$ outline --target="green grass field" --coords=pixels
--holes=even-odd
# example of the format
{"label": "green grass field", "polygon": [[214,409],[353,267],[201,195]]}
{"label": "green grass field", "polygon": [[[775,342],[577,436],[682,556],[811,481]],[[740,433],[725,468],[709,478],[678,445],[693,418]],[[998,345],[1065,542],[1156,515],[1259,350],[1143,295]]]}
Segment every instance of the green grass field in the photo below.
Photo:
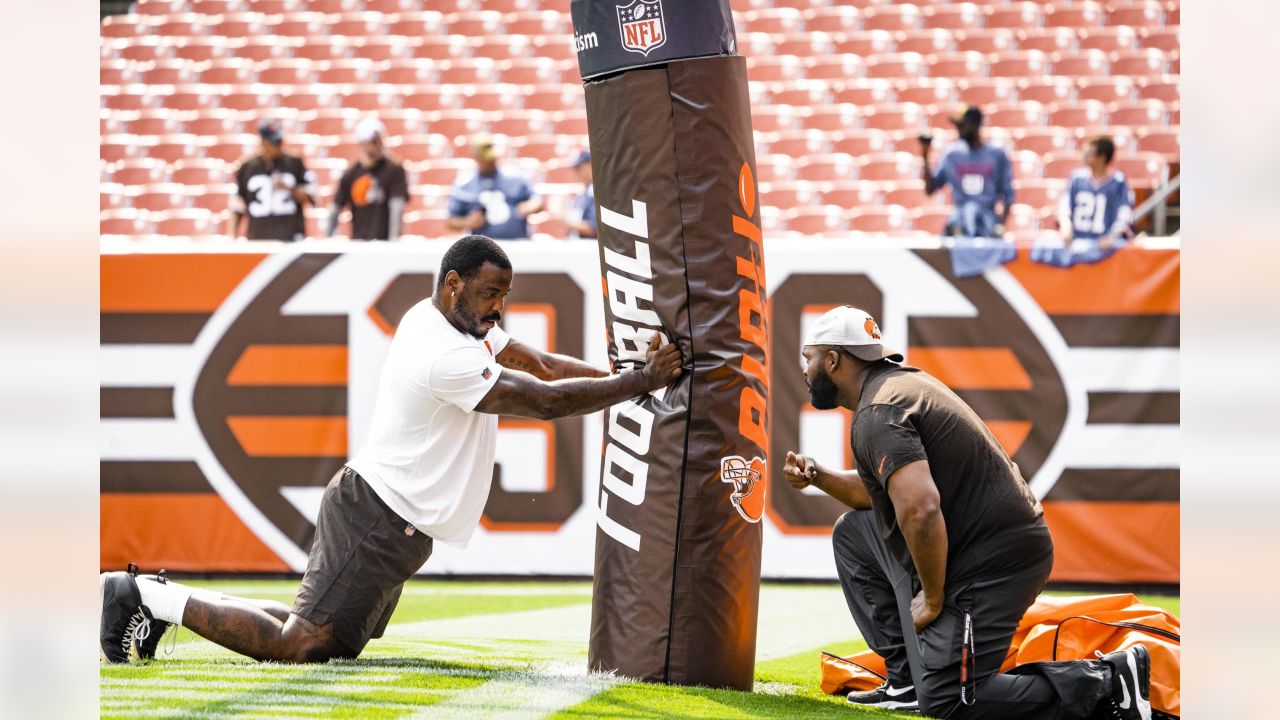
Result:
{"label": "green grass field", "polygon": [[[762,587],[755,692],[647,685],[585,672],[590,606],[589,582],[524,582],[490,583],[418,580],[408,584],[385,637],[371,642],[360,659],[309,666],[257,663],[224,650],[183,630],[165,637],[156,662],[101,668],[101,716],[105,718],[169,717],[174,718],[482,718],[490,720],[525,718],[894,718],[918,716],[852,709],[840,698],[823,695],[818,687],[820,650],[848,654],[864,648],[836,585],[766,585]],[[289,581],[225,581],[193,584],[238,595],[291,602],[296,583]],[[1179,613],[1178,598],[1144,597],[1145,601]]]}

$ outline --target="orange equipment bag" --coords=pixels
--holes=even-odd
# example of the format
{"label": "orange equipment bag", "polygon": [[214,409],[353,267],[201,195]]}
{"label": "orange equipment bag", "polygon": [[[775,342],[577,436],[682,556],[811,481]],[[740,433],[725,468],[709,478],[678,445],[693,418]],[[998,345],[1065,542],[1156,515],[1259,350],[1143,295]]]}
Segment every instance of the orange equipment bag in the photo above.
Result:
{"label": "orange equipment bag", "polygon": [[[1169,612],[1142,603],[1132,593],[1094,596],[1056,597],[1042,596],[1026,612],[1013,638],[1002,672],[1022,664],[1045,661],[1095,659],[1095,651],[1107,653],[1142,643],[1149,649],[1151,658],[1150,697],[1153,709],[1167,716],[1180,716],[1180,619]],[[821,658],[821,690],[832,695],[873,689],[884,682],[886,670],[883,658],[868,650],[846,658],[823,652]]]}

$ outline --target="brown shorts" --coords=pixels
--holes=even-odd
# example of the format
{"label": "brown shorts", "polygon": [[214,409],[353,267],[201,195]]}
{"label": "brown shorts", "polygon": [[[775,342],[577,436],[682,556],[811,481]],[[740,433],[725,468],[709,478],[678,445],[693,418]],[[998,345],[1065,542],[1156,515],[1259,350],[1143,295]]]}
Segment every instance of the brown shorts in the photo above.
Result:
{"label": "brown shorts", "polygon": [[371,638],[381,637],[395,608],[404,584],[429,558],[433,545],[430,537],[418,531],[384,504],[364,479],[350,468],[344,467],[331,480],[324,493],[306,571],[292,609],[293,613],[317,625],[332,625],[333,637],[354,656],[358,655]]}

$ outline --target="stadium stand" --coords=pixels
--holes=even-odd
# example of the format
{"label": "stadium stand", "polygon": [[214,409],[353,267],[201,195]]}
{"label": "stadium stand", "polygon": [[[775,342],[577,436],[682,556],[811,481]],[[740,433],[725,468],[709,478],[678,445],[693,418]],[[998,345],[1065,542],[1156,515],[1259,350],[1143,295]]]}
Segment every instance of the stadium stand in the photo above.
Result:
{"label": "stadium stand", "polygon": [[[228,181],[235,163],[257,144],[253,129],[261,115],[283,120],[287,145],[316,171],[322,202],[355,150],[349,132],[360,116],[376,113],[388,127],[389,147],[404,159],[411,187],[407,235],[444,235],[443,199],[457,174],[471,167],[463,138],[480,130],[499,135],[550,202],[537,231],[555,233],[563,202],[574,195],[573,177],[562,164],[569,153],[587,144],[583,93],[572,48],[567,2],[550,0],[139,0],[130,13],[105,17],[101,25],[101,232],[105,235],[218,235],[229,196]],[[988,114],[987,139],[1004,144],[1015,162],[1019,202],[1010,224],[1016,231],[1034,231],[1051,213],[1085,137],[1102,131],[1117,136],[1120,167],[1142,199],[1178,171],[1179,0],[911,2],[860,0],[823,8],[802,0],[733,0],[740,45],[748,60],[765,226],[773,232],[938,232],[946,206],[919,191],[917,134],[930,126],[945,139],[954,135],[944,120],[959,101],[981,104]]]}

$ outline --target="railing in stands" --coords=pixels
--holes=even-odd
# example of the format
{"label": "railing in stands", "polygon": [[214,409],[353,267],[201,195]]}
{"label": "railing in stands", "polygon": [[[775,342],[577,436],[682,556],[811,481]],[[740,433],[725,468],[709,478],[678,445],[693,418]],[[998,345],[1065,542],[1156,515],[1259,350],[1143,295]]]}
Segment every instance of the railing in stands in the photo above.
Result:
{"label": "railing in stands", "polygon": [[1134,225],[1149,214],[1153,214],[1153,235],[1162,236],[1167,234],[1168,219],[1170,211],[1168,198],[1180,189],[1180,173],[1158,189],[1134,210]]}

